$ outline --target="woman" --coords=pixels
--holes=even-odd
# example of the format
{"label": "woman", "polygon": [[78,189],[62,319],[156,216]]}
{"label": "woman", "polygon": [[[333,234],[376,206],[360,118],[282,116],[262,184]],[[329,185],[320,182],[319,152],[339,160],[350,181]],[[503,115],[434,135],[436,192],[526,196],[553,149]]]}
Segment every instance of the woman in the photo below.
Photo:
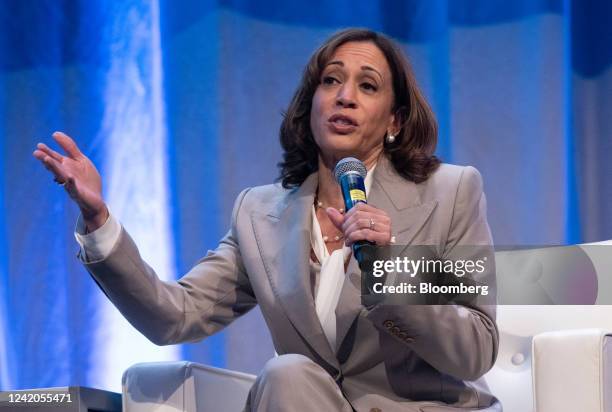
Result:
{"label": "woman", "polygon": [[[281,126],[280,137],[285,156],[280,165],[282,184],[245,189],[235,201],[230,230],[217,247],[176,283],[163,283],[140,257],[131,237],[109,213],[102,198],[100,177],[95,168],[65,133],[53,134],[68,156],[63,156],[40,143],[34,154],[55,176],[82,210],[79,225],[80,258],[95,280],[128,320],[152,341],[161,345],[202,339],[214,333],[259,303],[279,355],[267,363],[250,392],[246,410],[405,411],[502,410],[480,377],[493,366],[499,345],[494,306],[361,306],[359,289],[360,273],[348,246],[363,239],[380,244],[438,244],[444,256],[454,256],[459,246],[491,244],[481,177],[474,168],[442,165],[434,155],[437,129],[432,115],[399,48],[385,36],[366,30],[349,29],[333,35],[311,58]],[[343,214],[341,192],[331,173],[338,160],[350,155],[359,159],[367,166],[368,205],[360,204]]]}

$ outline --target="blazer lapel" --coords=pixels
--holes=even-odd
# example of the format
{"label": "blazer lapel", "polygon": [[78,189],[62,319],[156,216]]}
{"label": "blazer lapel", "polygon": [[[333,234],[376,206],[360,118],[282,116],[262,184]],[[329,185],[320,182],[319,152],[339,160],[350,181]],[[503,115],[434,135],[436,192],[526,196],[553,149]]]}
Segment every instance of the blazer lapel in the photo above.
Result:
{"label": "blazer lapel", "polygon": [[[345,279],[339,299],[338,304],[335,310],[336,318],[336,332],[337,336],[335,349],[338,354],[341,347],[353,323],[363,308],[361,304],[361,273],[354,255],[351,256],[347,269]],[[343,358],[345,356],[338,356]]]}
{"label": "blazer lapel", "polygon": [[[398,175],[390,161],[384,155],[380,157],[374,172],[372,184],[370,191],[367,195],[368,203],[380,209],[385,210],[391,219],[392,233],[396,238],[396,245],[409,245],[426,222],[437,205],[437,201],[421,202],[417,184],[409,181]],[[336,310],[337,326],[337,350],[340,348],[352,324],[363,308],[361,304],[361,283],[360,272],[356,261],[353,255],[347,269],[347,275]]]}
{"label": "blazer lapel", "polygon": [[309,263],[310,256],[311,210],[318,181],[317,174],[313,172],[300,187],[288,193],[284,200],[265,215],[255,211],[251,216],[259,250],[268,277],[275,294],[293,325],[307,343],[328,363],[337,369],[339,365],[325,336],[316,313],[310,278]]}
{"label": "blazer lapel", "polygon": [[[422,202],[419,191],[419,185],[407,180],[398,174],[391,163],[385,156],[381,156],[374,173],[371,192],[368,196],[368,202],[378,208],[385,210],[390,215],[392,226],[392,233],[396,238],[396,245],[409,245],[427,220],[437,205],[437,200]],[[427,181],[421,184],[426,185]]]}

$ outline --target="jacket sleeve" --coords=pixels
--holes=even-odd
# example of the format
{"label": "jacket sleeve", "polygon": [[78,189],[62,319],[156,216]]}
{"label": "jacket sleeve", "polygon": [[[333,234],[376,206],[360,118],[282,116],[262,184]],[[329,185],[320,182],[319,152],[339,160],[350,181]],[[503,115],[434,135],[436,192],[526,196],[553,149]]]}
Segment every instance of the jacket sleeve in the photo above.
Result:
{"label": "jacket sleeve", "polygon": [[231,227],[214,251],[210,251],[186,274],[178,281],[161,281],[153,269],[142,259],[134,242],[127,232],[122,228],[120,238],[110,254],[104,259],[83,264],[105,294],[131,324],[155,344],[164,345],[186,342],[195,342],[218,331],[254,307],[257,303],[246,272],[243,265],[235,230],[240,209],[248,188],[238,196],[233,209]]}
{"label": "jacket sleeve", "polygon": [[[495,303],[496,299],[494,261],[487,265],[487,269],[477,281],[489,285],[489,294],[485,297],[466,304],[426,305],[379,305],[372,308],[367,315],[376,327],[408,346],[419,356],[439,371],[463,380],[475,380],[482,376],[494,365],[498,353],[499,334],[495,320],[496,312]],[[492,250],[492,239],[486,216],[486,201],[482,186],[482,179],[478,171],[472,167],[465,167],[462,172],[457,189],[447,242],[443,247],[443,260],[474,259],[481,249],[473,246],[482,246],[489,252],[490,260],[495,259]]]}

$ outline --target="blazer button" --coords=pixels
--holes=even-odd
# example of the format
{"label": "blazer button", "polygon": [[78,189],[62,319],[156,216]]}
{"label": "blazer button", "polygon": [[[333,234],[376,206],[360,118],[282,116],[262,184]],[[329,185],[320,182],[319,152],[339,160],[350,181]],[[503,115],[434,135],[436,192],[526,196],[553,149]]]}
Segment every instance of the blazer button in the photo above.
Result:
{"label": "blazer button", "polygon": [[395,326],[391,328],[391,332],[395,335],[397,336],[399,334],[400,330],[400,328],[396,326]]}
{"label": "blazer button", "polygon": [[387,320],[383,322],[383,326],[384,326],[389,329],[394,326],[394,322],[390,320]]}
{"label": "blazer button", "polygon": [[412,343],[416,340],[415,339],[411,337],[407,337],[403,340],[408,343]]}
{"label": "blazer button", "polygon": [[399,332],[397,335],[399,338],[404,340],[408,337],[406,333],[404,332]]}
{"label": "blazer button", "polygon": [[378,408],[374,407],[376,408],[372,408],[371,407],[370,412],[381,412],[383,411],[379,408]]}

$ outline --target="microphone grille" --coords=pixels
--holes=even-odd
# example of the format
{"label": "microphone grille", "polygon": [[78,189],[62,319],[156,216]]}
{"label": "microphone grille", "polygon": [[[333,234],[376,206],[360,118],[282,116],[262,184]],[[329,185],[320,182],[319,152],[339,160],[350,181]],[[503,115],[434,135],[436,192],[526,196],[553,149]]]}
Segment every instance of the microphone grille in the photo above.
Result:
{"label": "microphone grille", "polygon": [[367,173],[367,169],[361,161],[353,157],[347,157],[340,160],[335,167],[334,172],[335,177],[339,184],[342,176],[348,172],[357,173],[363,178],[365,179]]}

